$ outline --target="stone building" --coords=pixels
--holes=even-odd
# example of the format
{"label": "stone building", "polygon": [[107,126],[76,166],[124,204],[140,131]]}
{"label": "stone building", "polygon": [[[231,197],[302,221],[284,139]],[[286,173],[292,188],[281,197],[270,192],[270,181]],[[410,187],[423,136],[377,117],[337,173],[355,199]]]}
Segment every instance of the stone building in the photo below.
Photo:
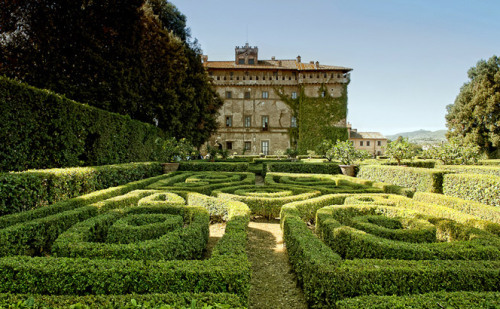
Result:
{"label": "stone building", "polygon": [[353,144],[356,149],[361,150],[365,150],[373,156],[383,156],[385,152],[384,151],[387,144],[387,138],[382,135],[381,133],[377,132],[357,132],[357,129],[349,129],[349,139]]}
{"label": "stone building", "polygon": [[[212,80],[216,90],[224,101],[218,117],[219,129],[210,139],[208,143],[212,146],[222,145],[223,149],[229,150],[230,154],[274,154],[277,150],[284,151],[288,148],[297,146],[309,147],[305,141],[316,142],[335,130],[345,130],[345,139],[347,139],[346,118],[347,88],[350,78],[349,73],[352,69],[343,67],[323,65],[318,62],[303,63],[300,56],[292,60],[280,60],[273,57],[269,60],[259,60],[258,48],[247,45],[235,48],[235,59],[230,61],[208,61],[208,56],[203,56],[203,64]],[[345,112],[342,108],[334,118],[336,105],[345,106]],[[318,113],[308,112],[311,108]],[[324,128],[331,128],[330,132]]]}

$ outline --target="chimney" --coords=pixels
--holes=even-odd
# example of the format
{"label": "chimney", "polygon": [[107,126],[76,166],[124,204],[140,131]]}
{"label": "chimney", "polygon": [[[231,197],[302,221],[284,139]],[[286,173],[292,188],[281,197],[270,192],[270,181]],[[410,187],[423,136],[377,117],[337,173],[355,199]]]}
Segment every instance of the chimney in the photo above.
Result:
{"label": "chimney", "polygon": [[275,60],[275,56],[272,56],[271,59],[272,60],[274,61]]}
{"label": "chimney", "polygon": [[318,70],[319,67],[319,61],[316,61],[315,66]]}
{"label": "chimney", "polygon": [[280,59],[278,62],[278,66],[281,67],[282,66],[282,62]]}
{"label": "chimney", "polygon": [[314,61],[310,61],[310,64],[314,64]]}
{"label": "chimney", "polygon": [[301,55],[297,56],[297,62],[300,63],[301,61],[301,56],[299,56]]}

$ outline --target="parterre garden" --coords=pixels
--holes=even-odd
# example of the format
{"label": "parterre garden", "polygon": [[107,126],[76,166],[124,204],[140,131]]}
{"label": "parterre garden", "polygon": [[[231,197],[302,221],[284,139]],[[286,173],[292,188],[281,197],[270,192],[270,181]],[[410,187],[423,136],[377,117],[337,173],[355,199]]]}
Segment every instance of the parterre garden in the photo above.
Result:
{"label": "parterre garden", "polygon": [[[191,163],[181,164],[180,171],[161,175],[159,170],[139,164],[142,173],[124,172],[128,182],[119,185],[107,180],[105,169],[95,178],[101,189],[83,193],[81,188],[86,179],[71,169],[54,170],[43,190],[26,184],[39,179],[36,174],[4,173],[0,196],[10,199],[13,208],[3,204],[4,215],[0,217],[0,307],[25,308],[61,307],[122,308],[236,308],[248,306],[251,268],[246,251],[248,222],[254,217],[280,218],[290,262],[310,308],[495,308],[500,306],[500,210],[497,203],[500,183],[498,175],[463,174],[458,170],[385,166],[362,166],[357,178],[340,175],[336,164],[264,163],[264,184],[256,185],[255,174],[249,171],[249,163]],[[207,246],[210,222],[226,221],[225,232],[208,258],[201,258]],[[40,192],[53,203],[33,203],[28,207],[19,207],[19,201],[35,201]],[[490,166],[486,170],[498,172],[500,167]],[[454,196],[454,192],[469,192],[464,196]],[[485,166],[467,169],[484,171]],[[16,188],[16,194],[9,194],[9,188]],[[107,173],[117,173],[118,165]],[[296,173],[286,173],[287,167]],[[63,176],[66,181],[55,181]]]}

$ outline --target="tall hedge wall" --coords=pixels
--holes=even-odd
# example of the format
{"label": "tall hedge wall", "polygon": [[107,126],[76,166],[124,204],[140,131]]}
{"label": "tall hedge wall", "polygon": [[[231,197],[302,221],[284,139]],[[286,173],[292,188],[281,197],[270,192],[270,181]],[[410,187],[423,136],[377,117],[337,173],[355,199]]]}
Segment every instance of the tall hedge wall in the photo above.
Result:
{"label": "tall hedge wall", "polygon": [[468,200],[470,200],[494,206],[500,206],[500,177],[491,175],[469,174],[448,174],[450,175],[445,175],[443,183],[443,193],[446,195]]}
{"label": "tall hedge wall", "polygon": [[130,117],[119,115],[81,104],[46,90],[41,90],[13,80],[0,76],[0,138],[2,146],[0,150],[0,171],[18,171],[33,168],[46,168],[91,165],[99,165],[156,160],[160,150],[154,141],[159,137],[163,135],[162,131],[154,126],[130,119]]}
{"label": "tall hedge wall", "polygon": [[398,166],[376,165],[361,165],[357,177],[375,181],[388,183],[399,186],[410,188],[416,191],[423,192],[442,193],[442,189],[443,175],[447,172],[440,170],[421,168],[402,167]]}
{"label": "tall hedge wall", "polygon": [[141,163],[133,163],[92,167],[71,168],[67,168],[40,170],[31,170],[22,172],[0,173],[0,215],[4,215],[33,209],[45,206],[95,191],[124,184],[146,178],[162,174],[162,168],[160,163],[156,162],[143,162]]}
{"label": "tall hedge wall", "polygon": [[440,168],[439,169],[450,171],[457,173],[481,174],[489,175],[500,176],[500,165],[498,166],[488,166],[466,165],[442,165],[438,167]]}

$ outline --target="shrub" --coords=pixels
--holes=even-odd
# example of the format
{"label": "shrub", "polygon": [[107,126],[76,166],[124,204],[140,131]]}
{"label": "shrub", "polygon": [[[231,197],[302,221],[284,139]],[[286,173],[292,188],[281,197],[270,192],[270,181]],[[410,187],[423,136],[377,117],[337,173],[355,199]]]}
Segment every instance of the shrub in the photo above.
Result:
{"label": "shrub", "polygon": [[449,174],[444,176],[443,187],[443,193],[446,195],[468,200],[471,200],[485,204],[500,207],[500,176],[471,174]]}
{"label": "shrub", "polygon": [[[139,247],[129,253],[138,256],[143,255],[143,259],[132,260],[128,259],[92,259],[87,258],[11,256],[0,258],[0,292],[61,295],[75,295],[100,294],[104,295],[166,293],[230,293],[239,298],[245,307],[248,295],[250,276],[250,267],[246,253],[246,230],[249,220],[250,211],[244,203],[226,200],[221,202],[226,204],[228,216],[225,234],[214,248],[211,258],[204,260],[147,260],[147,248]],[[122,196],[75,209],[93,209],[93,213],[88,216],[96,222],[102,219],[99,215],[123,217],[127,215],[169,213],[183,215],[185,223],[192,222],[184,230],[195,227],[199,217],[203,217],[205,230],[193,233],[193,241],[183,240],[170,249],[175,251],[192,250],[199,247],[198,242],[205,241],[208,236],[208,214],[203,199],[198,199],[198,205],[179,206],[139,203],[140,199],[155,193],[163,193],[150,190],[138,190]],[[82,242],[73,243],[73,253],[80,251],[85,255],[105,257],[105,248],[93,251],[89,245],[93,240],[95,247],[103,243],[98,240],[105,237],[106,223],[94,225],[87,237],[82,237]],[[89,221],[75,224],[68,224],[68,232],[89,223]],[[25,234],[26,242],[37,243],[37,239]],[[64,241],[65,236],[59,233],[49,233],[61,235],[57,241]],[[63,250],[58,245],[54,245],[54,251]],[[140,241],[144,245],[150,241]],[[163,236],[156,240],[162,242]],[[37,256],[39,250],[32,253]],[[122,255],[127,258],[132,256]],[[8,255],[17,254],[13,252]]]}
{"label": "shrub", "polygon": [[267,172],[275,172],[298,173],[302,173],[325,174],[342,174],[338,164],[330,163],[312,163],[290,162],[275,162],[271,163],[263,163],[263,173],[264,177]]}
{"label": "shrub", "polygon": [[[409,167],[424,168],[434,168],[436,164],[436,160],[401,160],[401,165],[405,165]],[[383,162],[380,164],[385,165],[398,165],[398,163],[396,162]]]}
{"label": "shrub", "polygon": [[381,309],[404,308],[413,308],[417,309],[432,308],[454,308],[469,309],[484,308],[484,309],[500,307],[500,292],[475,292],[462,291],[458,292],[435,292],[415,295],[395,296],[379,296],[373,295],[367,296],[363,296],[347,299],[337,302],[336,308],[341,309],[353,309],[376,308]]}
{"label": "shrub", "polygon": [[443,165],[439,166],[439,170],[440,169],[456,173],[479,174],[499,176],[500,178],[500,166],[482,166],[462,165]]}
{"label": "shrub", "polygon": [[369,179],[373,181],[389,183],[398,186],[410,188],[416,191],[425,192],[442,193],[443,176],[447,172],[439,170],[392,166],[376,165],[364,165],[360,166],[360,170],[357,177],[362,178]]}
{"label": "shrub", "polygon": [[9,294],[11,293],[0,294],[0,307],[5,308],[88,308],[138,308],[151,309],[155,308],[198,309],[215,307],[216,308],[244,308],[244,303],[238,296],[228,293],[174,293],[173,292],[161,294],[145,294],[141,295],[137,294],[119,295],[88,295],[84,296],[66,295],[43,295],[21,294]]}
{"label": "shrub", "polygon": [[436,204],[458,210],[467,214],[469,214],[482,219],[487,220],[498,223],[500,223],[500,208],[472,201],[449,196],[439,194],[418,192],[413,196],[414,200],[431,204]]}
{"label": "shrub", "polygon": [[4,215],[38,208],[94,191],[125,184],[134,181],[158,175],[162,173],[161,164],[156,162],[148,162],[144,163],[132,163],[91,167],[38,170],[33,170],[16,173],[0,173],[0,215]]}
{"label": "shrub", "polygon": [[325,243],[345,259],[354,259],[358,258],[369,259],[429,260],[439,259],[444,260],[500,260],[500,239],[486,232],[447,220],[430,220],[434,225],[420,218],[426,218],[414,211],[390,206],[383,206],[366,204],[364,205],[329,206],[317,210],[316,230]]}
{"label": "shrub", "polygon": [[[306,188],[302,188],[283,186],[269,186],[265,187],[248,185],[249,186],[238,186],[221,189],[215,191],[212,193],[219,198],[240,201],[246,204],[251,210],[252,214],[264,216],[270,218],[274,218],[280,215],[281,206],[287,203],[299,200],[303,200],[317,196],[321,193],[316,190]],[[268,189],[274,189],[274,193],[280,192],[283,196],[270,196]]]}
{"label": "shrub", "polygon": [[0,77],[0,105],[2,112],[0,116],[0,140],[2,140],[2,151],[0,151],[0,171],[17,171],[29,169],[40,169],[58,167],[100,165],[157,160],[161,159],[161,150],[155,142],[158,137],[162,137],[164,133],[155,126],[134,120],[129,117],[109,112],[75,102],[64,97],[45,90],[35,88],[4,77]]}
{"label": "shrub", "polygon": [[249,165],[248,163],[240,162],[233,163],[227,162],[213,162],[187,161],[185,162],[180,162],[179,171],[213,171],[236,172],[244,172],[248,171]]}
{"label": "shrub", "polygon": [[331,148],[327,150],[325,155],[328,161],[330,161],[333,159],[340,161],[344,165],[352,165],[355,161],[367,159],[372,156],[365,150],[357,150],[351,141],[341,141],[337,140],[336,144],[334,144]]}
{"label": "shrub", "polygon": [[[402,295],[428,293],[438,290],[444,292],[465,291],[497,291],[500,284],[500,261],[438,260],[398,260],[364,259],[344,260],[316,237],[308,228],[305,222],[300,218],[300,214],[309,214],[313,211],[307,209],[306,203],[311,201],[302,201],[284,205],[282,209],[281,221],[290,261],[302,286],[310,308],[332,308],[340,300],[353,297],[372,294],[381,295]],[[394,201],[391,195],[358,195],[359,199],[366,199],[370,197],[382,201],[387,200],[392,203],[399,200],[408,202],[412,200],[402,197],[394,196]],[[335,195],[316,198],[319,204],[322,198],[324,203],[336,204]],[[339,195],[338,199],[348,200],[349,195]],[[304,207],[301,211],[295,206],[304,203]],[[318,207],[317,203],[311,203],[312,208]],[[410,208],[410,203],[403,203]]]}

